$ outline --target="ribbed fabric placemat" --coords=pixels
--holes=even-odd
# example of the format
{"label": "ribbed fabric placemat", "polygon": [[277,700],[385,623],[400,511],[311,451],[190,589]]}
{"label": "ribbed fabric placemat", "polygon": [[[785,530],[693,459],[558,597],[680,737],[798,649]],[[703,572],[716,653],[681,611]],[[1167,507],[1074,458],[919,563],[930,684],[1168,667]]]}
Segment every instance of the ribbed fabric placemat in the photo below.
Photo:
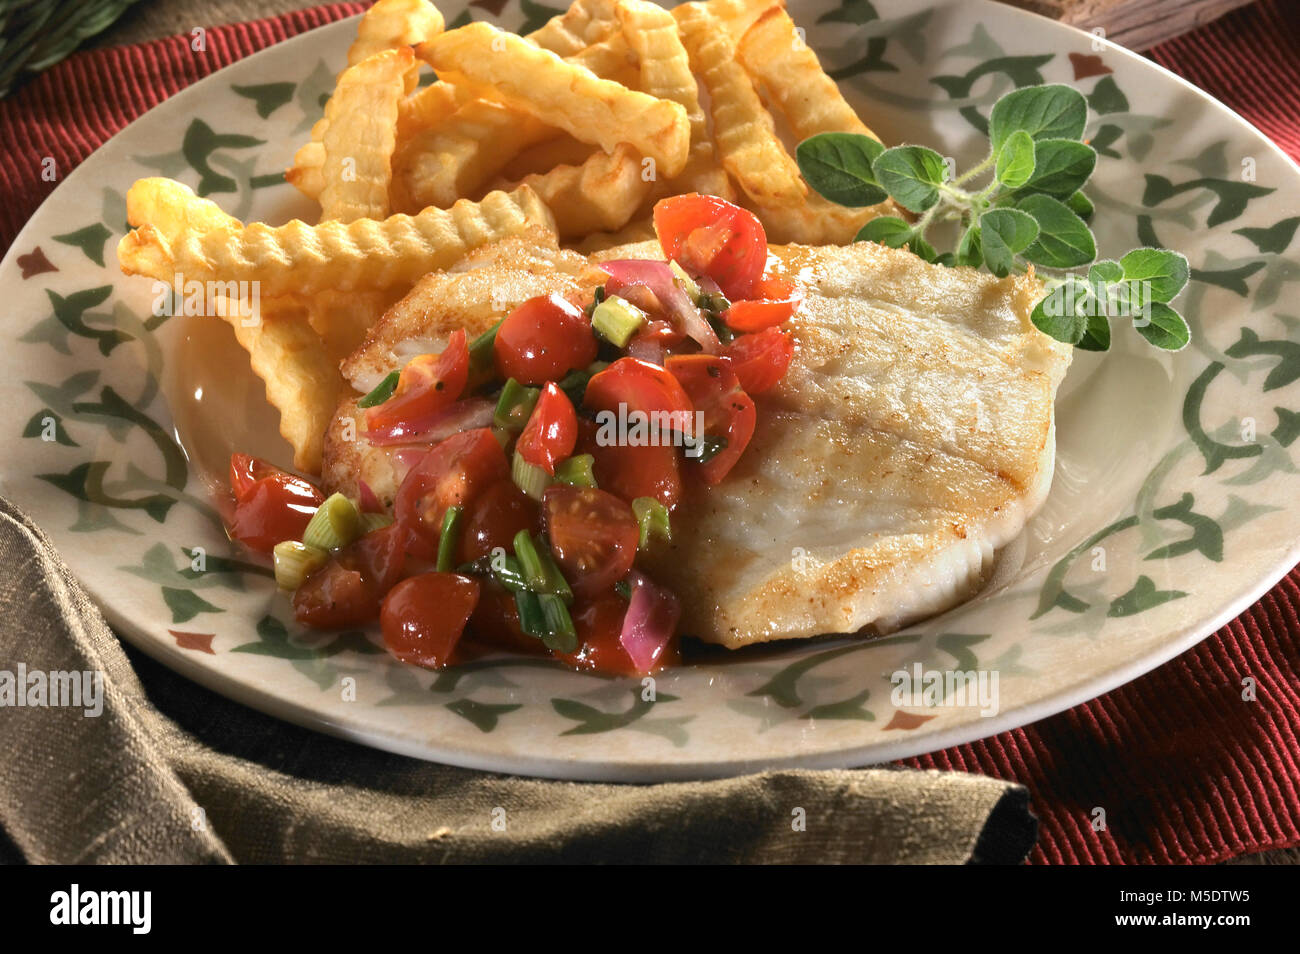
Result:
{"label": "ribbed fabric placemat", "polygon": [[[1300,845],[1300,567],[1255,606],[1196,648],[1134,683],[1052,718],[985,740],[907,761],[910,766],[977,772],[1022,782],[1030,788],[1042,824],[1031,862],[1211,862],[1255,851]],[[57,66],[0,105],[0,139],[11,147],[0,171],[0,254],[55,185],[40,179],[41,158],[51,156],[65,173],[131,120],[194,80],[272,43],[362,10],[365,4],[343,2],[270,19],[207,30],[207,51],[193,53],[186,37],[82,53]],[[1149,52],[1156,62],[1192,80],[1242,114],[1295,157],[1300,156],[1300,26],[1279,0],[1265,0]],[[1249,675],[1258,682],[1258,704],[1241,704],[1241,680]],[[1093,830],[1096,808],[1105,809],[1106,829]]]}

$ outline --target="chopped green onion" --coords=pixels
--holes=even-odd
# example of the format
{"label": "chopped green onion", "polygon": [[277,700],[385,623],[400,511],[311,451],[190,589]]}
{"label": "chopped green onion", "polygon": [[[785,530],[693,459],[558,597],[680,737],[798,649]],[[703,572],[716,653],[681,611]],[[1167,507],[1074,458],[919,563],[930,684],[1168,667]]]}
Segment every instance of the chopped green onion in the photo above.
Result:
{"label": "chopped green onion", "polygon": [[550,594],[543,594],[537,597],[543,615],[546,633],[542,638],[543,643],[551,650],[563,653],[573,653],[577,648],[577,639],[573,621],[565,604],[560,597]]}
{"label": "chopped green onion", "polygon": [[619,348],[625,348],[633,335],[646,320],[646,313],[629,302],[615,295],[604,300],[596,307],[592,315],[592,328],[609,342]]}
{"label": "chopped green onion", "polygon": [[735,339],[735,334],[729,326],[719,317],[715,316],[711,313],[705,311],[706,319],[718,337],[721,344],[729,344]]}
{"label": "chopped green onion", "polygon": [[536,540],[524,529],[515,536],[513,543],[515,554],[526,586],[532,592],[556,596],[566,603],[572,602],[573,594],[561,571],[551,555],[549,546],[543,541]]}
{"label": "chopped green onion", "polygon": [[400,371],[392,371],[370,392],[357,401],[358,408],[368,408],[382,404],[388,400],[394,392],[399,381]]}
{"label": "chopped green onion", "polygon": [[630,601],[632,594],[632,588],[626,579],[616,582],[614,588],[617,593],[625,599]]}
{"label": "chopped green onion", "polygon": [[441,528],[436,561],[436,571],[441,572],[450,572],[452,567],[459,540],[461,519],[463,512],[462,508],[458,506],[450,506],[445,513]]}
{"label": "chopped green onion", "polygon": [[490,429],[493,436],[504,450],[508,447],[513,437],[510,432],[500,427],[493,425]]}
{"label": "chopped green onion", "polygon": [[575,407],[581,404],[584,397],[586,388],[592,376],[590,372],[580,369],[576,369],[571,371],[557,383],[558,388],[565,393]]}
{"label": "chopped green onion", "polygon": [[392,525],[394,522],[394,518],[386,512],[379,512],[375,513],[361,513],[360,517],[361,535]]}
{"label": "chopped green onion", "polygon": [[513,542],[514,552],[519,562],[529,589],[535,592],[547,592],[548,575],[532,537],[527,530],[520,530],[516,535]]}
{"label": "chopped green onion", "polygon": [[652,537],[658,537],[666,541],[671,541],[671,524],[668,510],[658,499],[650,497],[638,497],[631,504],[639,526],[639,549],[645,550],[649,547]]}
{"label": "chopped green onion", "polygon": [[513,482],[528,496],[535,500],[541,500],[544,491],[551,484],[551,476],[547,474],[545,470],[525,460],[517,450],[513,457],[511,474]]}
{"label": "chopped green onion", "polygon": [[556,482],[575,486],[596,488],[597,484],[593,471],[594,457],[589,454],[581,454],[566,459],[556,466],[555,478]]}
{"label": "chopped green onion", "polygon": [[694,303],[699,304],[702,292],[697,282],[692,278],[686,272],[676,260],[671,260],[668,265],[678,284]]}
{"label": "chopped green onion", "polygon": [[573,603],[573,593],[559,566],[554,559],[548,542],[543,538],[537,541],[537,550],[547,577],[546,592],[558,595],[566,604]]}
{"label": "chopped green onion", "polygon": [[704,310],[712,313],[716,316],[719,316],[730,308],[730,302],[724,295],[719,292],[702,293],[698,305]]}
{"label": "chopped green onion", "polygon": [[326,550],[346,545],[356,539],[361,533],[361,521],[360,514],[355,504],[342,494],[336,492],[319,505],[303,533],[303,543]]}
{"label": "chopped green onion", "polygon": [[312,546],[296,541],[281,541],[273,547],[274,572],[276,583],[281,589],[296,590],[311,574],[325,565],[329,558],[328,552],[318,547]]}
{"label": "chopped green onion", "polygon": [[501,318],[493,327],[476,337],[468,346],[471,368],[482,371],[490,368],[494,361],[494,348],[496,336],[505,319]]}
{"label": "chopped green onion", "polygon": [[503,388],[494,413],[494,425],[514,434],[522,432],[540,396],[540,389],[528,387],[521,384],[514,378],[510,378]]}
{"label": "chopped green onion", "polygon": [[596,287],[593,293],[593,300],[585,307],[584,312],[590,319],[596,307],[605,299],[606,295],[604,285]]}
{"label": "chopped green onion", "polygon": [[548,627],[538,595],[526,590],[516,590],[514,596],[521,628],[526,633],[535,637],[544,639],[548,634]]}
{"label": "chopped green onion", "polygon": [[597,360],[593,362],[585,368],[587,375],[594,376],[610,366],[610,362]]}
{"label": "chopped green onion", "polygon": [[527,583],[517,557],[506,555],[500,559],[489,556],[479,563],[486,561],[487,570],[501,585],[512,592],[518,592],[527,590]]}

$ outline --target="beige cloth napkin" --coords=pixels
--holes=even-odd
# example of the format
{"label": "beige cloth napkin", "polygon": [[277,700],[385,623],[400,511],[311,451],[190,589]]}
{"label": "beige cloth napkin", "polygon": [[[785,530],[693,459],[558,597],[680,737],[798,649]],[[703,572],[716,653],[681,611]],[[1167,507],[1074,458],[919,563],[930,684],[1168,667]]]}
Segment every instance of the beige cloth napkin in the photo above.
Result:
{"label": "beige cloth napkin", "polygon": [[[105,705],[97,718],[71,708],[0,707],[0,829],[0,853],[37,863],[335,862],[461,862],[908,863],[1021,862],[1032,844],[1036,829],[1024,788],[984,776],[884,768],[832,771],[775,771],[725,780],[649,785],[584,784],[501,776],[393,756],[279,722],[200,688],[134,651],[126,651],[37,527],[16,507],[0,498],[0,671],[103,671]],[[493,828],[494,809],[505,808],[505,831]],[[804,831],[793,824],[794,808],[804,808]]]}

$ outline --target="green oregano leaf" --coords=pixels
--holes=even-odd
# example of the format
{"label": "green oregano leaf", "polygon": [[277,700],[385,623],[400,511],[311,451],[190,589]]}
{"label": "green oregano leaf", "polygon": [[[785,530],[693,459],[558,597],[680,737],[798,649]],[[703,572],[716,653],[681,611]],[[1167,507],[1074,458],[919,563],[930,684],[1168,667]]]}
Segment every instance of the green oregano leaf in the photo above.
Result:
{"label": "green oregano leaf", "polygon": [[1035,172],[1035,148],[1033,138],[1023,130],[1017,130],[1010,135],[998,154],[995,169],[995,177],[1002,186],[1012,190],[1017,189],[1029,182]]}
{"label": "green oregano leaf", "polygon": [[884,150],[871,164],[878,183],[885,188],[892,197],[910,211],[922,212],[934,205],[939,199],[939,187],[947,178],[947,166],[942,156],[933,150],[920,146],[901,146]]}
{"label": "green oregano leaf", "polygon": [[802,176],[813,189],[832,202],[849,207],[861,207],[873,205],[886,199],[888,194],[876,181],[871,164],[884,150],[884,145],[867,135],[832,132],[813,136],[800,143],[796,150],[796,159]]}
{"label": "green oregano leaf", "polygon": [[980,224],[976,222],[969,226],[963,233],[958,243],[955,256],[955,264],[979,268],[984,262]]}
{"label": "green oregano leaf", "polygon": [[1150,297],[1156,302],[1169,303],[1181,292],[1189,279],[1190,269],[1188,261],[1185,256],[1169,250],[1150,248],[1139,248],[1131,251],[1121,258],[1119,264],[1123,272],[1123,279],[1132,282],[1141,282],[1148,288]]}
{"label": "green oregano leaf", "polygon": [[1135,321],[1134,325],[1139,334],[1154,346],[1163,350],[1176,352],[1181,350],[1190,342],[1190,329],[1181,315],[1169,305],[1159,301],[1153,301],[1149,303],[1150,311],[1149,321]]}
{"label": "green oregano leaf", "polygon": [[1094,205],[1084,192],[1078,191],[1069,196],[1065,201],[1065,205],[1087,222],[1089,221],[1094,212]]}
{"label": "green oregano leaf", "polygon": [[1029,247],[1037,238],[1040,230],[1038,224],[1032,216],[1022,210],[1005,208],[988,210],[980,217],[981,240],[984,260],[991,272],[1000,277],[1005,277],[1012,269],[1016,255]]}
{"label": "green oregano leaf", "polygon": [[1071,196],[1088,180],[1095,168],[1098,155],[1091,146],[1069,139],[1053,139],[1040,141],[1034,144],[1035,160],[1033,175],[1017,191],[1022,194],[1042,193],[1064,198]]}
{"label": "green oregano leaf", "polygon": [[1036,304],[1031,314],[1031,322],[1042,332],[1057,340],[1073,345],[1078,344],[1083,338],[1088,328],[1091,305],[1091,285],[1076,276],[1069,276],[1062,284],[1053,289]]}
{"label": "green oregano leaf", "polygon": [[1025,197],[1017,203],[1016,208],[1031,215],[1039,225],[1039,234],[1035,242],[1021,253],[1027,261],[1046,267],[1060,269],[1076,267],[1088,264],[1096,258],[1096,243],[1091,231],[1081,218],[1056,198],[1036,194]]}
{"label": "green oregano leaf", "polygon": [[1058,84],[1020,88],[1003,96],[992,108],[989,123],[989,135],[995,155],[999,153],[1009,137],[1018,130],[1023,130],[1035,140],[1056,139],[1080,139],[1086,126],[1088,108],[1086,98],[1072,87]]}

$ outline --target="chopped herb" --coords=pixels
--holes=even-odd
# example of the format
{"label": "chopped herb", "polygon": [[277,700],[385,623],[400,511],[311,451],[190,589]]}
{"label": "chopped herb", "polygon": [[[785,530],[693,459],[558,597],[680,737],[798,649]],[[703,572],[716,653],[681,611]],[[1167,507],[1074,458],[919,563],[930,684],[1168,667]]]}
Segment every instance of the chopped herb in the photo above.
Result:
{"label": "chopped herb", "polygon": [[394,392],[400,379],[400,371],[392,371],[370,392],[357,401],[358,408],[368,408],[382,404],[388,400]]}
{"label": "chopped herb", "polygon": [[652,497],[638,497],[631,504],[639,526],[639,536],[638,549],[645,550],[649,547],[653,538],[660,538],[666,541],[671,541],[671,529],[669,512],[662,502]]}
{"label": "chopped herb", "polygon": [[442,524],[437,553],[436,568],[438,572],[450,572],[459,541],[461,520],[463,511],[458,505],[447,508]]}
{"label": "chopped herb", "polygon": [[503,387],[493,417],[494,425],[516,435],[523,430],[540,396],[540,389],[524,386],[511,377]]}
{"label": "chopped herb", "polygon": [[555,481],[573,486],[588,487],[597,487],[597,483],[593,472],[594,456],[586,453],[568,458],[556,466]]}

